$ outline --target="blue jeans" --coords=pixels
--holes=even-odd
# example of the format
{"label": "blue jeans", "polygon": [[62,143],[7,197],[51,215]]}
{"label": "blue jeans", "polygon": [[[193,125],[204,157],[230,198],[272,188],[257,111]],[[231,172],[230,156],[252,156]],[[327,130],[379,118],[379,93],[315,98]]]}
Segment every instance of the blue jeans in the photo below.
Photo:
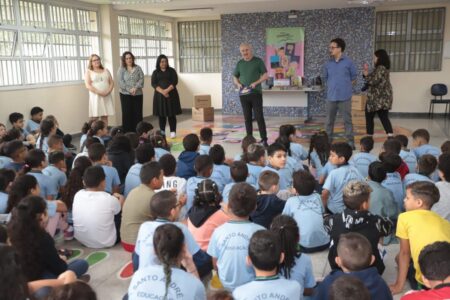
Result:
{"label": "blue jeans", "polygon": [[[67,270],[73,271],[76,274],[77,278],[78,278],[85,274],[88,270],[89,266],[86,260],[80,259],[76,259],[67,264]],[[56,279],[59,275],[54,274],[48,271],[44,271],[44,273],[42,277],[42,279]]]}

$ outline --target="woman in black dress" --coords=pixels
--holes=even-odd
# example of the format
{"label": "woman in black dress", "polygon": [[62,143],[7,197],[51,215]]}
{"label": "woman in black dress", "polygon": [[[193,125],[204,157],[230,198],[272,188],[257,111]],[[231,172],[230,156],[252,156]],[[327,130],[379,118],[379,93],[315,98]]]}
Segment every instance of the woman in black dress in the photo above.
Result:
{"label": "woman in black dress", "polygon": [[169,122],[170,132],[170,137],[173,138],[176,136],[176,123],[177,125],[176,115],[182,114],[179,96],[176,86],[178,82],[177,72],[169,66],[167,57],[164,55],[160,55],[157,59],[156,68],[151,77],[152,85],[155,90],[153,101],[153,115],[158,116],[159,118],[159,123],[161,132],[165,133],[166,119],[167,118]]}

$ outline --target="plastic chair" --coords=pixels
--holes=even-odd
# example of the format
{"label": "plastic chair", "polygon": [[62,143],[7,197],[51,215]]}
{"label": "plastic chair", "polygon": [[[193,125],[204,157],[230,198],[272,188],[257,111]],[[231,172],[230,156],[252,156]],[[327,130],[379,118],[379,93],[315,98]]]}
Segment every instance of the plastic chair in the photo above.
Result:
{"label": "plastic chair", "polygon": [[431,93],[434,97],[435,98],[430,100],[429,110],[429,114],[428,116],[432,118],[434,114],[434,105],[437,104],[445,104],[445,116],[450,113],[449,109],[450,103],[450,99],[443,99],[443,96],[447,95],[448,91],[447,86],[444,84],[438,83],[440,84],[433,84],[431,88]]}

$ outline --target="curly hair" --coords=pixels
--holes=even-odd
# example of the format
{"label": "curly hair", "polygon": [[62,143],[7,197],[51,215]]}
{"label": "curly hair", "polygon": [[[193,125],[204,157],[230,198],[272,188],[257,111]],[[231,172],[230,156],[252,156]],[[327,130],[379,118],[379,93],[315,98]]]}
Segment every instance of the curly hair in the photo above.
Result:
{"label": "curly hair", "polygon": [[74,163],[74,167],[71,172],[68,178],[67,182],[66,187],[63,192],[61,199],[66,205],[69,211],[72,209],[73,199],[76,193],[80,190],[84,188],[83,181],[82,177],[85,171],[88,167],[92,166],[92,164],[88,157],[82,156],[78,158]]}
{"label": "curly hair", "polygon": [[16,207],[12,211],[12,216],[7,228],[10,241],[16,252],[22,265],[22,271],[28,281],[39,279],[43,271],[43,267],[41,263],[41,257],[45,254],[40,252],[40,244],[46,233],[44,228],[41,227],[38,219],[38,215],[46,213],[46,203],[41,197],[35,196],[28,196],[20,201]]}

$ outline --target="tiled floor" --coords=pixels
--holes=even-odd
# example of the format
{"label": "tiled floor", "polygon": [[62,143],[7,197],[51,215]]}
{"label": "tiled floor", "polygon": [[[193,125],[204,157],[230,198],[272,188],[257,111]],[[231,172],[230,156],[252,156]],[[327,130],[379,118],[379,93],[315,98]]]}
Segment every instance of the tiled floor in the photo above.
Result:
{"label": "tiled floor", "polygon": [[[90,268],[89,272],[91,276],[91,284],[97,292],[99,299],[121,299],[126,292],[130,281],[129,279],[122,279],[119,275],[122,269],[130,259],[130,255],[123,250],[120,246],[116,246],[110,249],[106,249],[109,255],[107,258]],[[438,119],[431,120],[423,119],[394,118],[392,121],[395,126],[400,126],[409,129],[411,132],[418,128],[426,128],[431,133],[431,144],[439,146],[446,140],[450,139],[450,120]],[[395,281],[397,269],[395,265],[394,258],[398,250],[398,243],[387,247],[388,252],[385,259],[386,269],[382,277],[389,283]],[[311,255],[313,265],[314,273],[317,279],[320,279],[327,275],[330,270],[327,260],[327,251]],[[179,117],[179,128],[198,130],[200,123],[191,121],[190,116],[184,115]],[[288,118],[272,117],[266,119],[268,126],[278,126],[282,124],[293,123],[299,123],[303,120]],[[228,157],[232,157],[240,151],[240,144],[223,143],[225,149]],[[77,241],[66,243],[65,247],[80,248],[84,251],[81,257],[86,257],[88,253],[94,251],[81,247]],[[216,119],[215,127],[222,127],[220,114]],[[381,147],[381,143],[377,143],[373,152],[378,153]],[[399,294],[394,299],[400,299]],[[179,155],[175,151],[173,155]],[[408,288],[409,287],[405,287],[405,292]],[[154,125],[158,122],[152,122]]]}

